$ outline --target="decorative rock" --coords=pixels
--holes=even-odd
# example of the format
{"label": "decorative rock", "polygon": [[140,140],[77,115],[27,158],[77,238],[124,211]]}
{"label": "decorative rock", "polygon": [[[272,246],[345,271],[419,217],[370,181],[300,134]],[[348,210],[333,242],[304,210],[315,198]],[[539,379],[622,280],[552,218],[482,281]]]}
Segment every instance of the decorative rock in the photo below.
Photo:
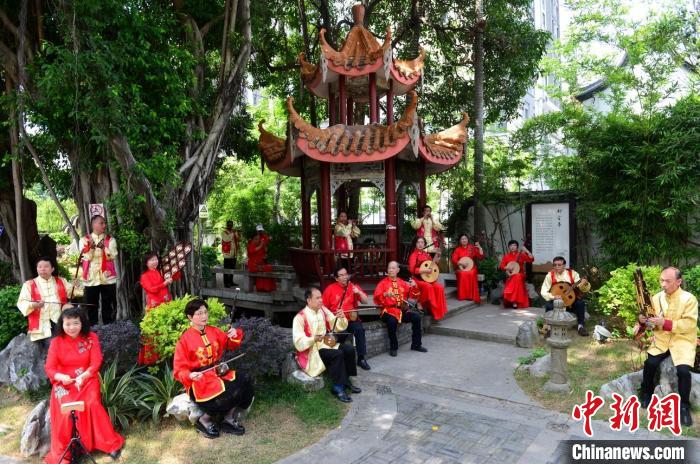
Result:
{"label": "decorative rock", "polygon": [[640,388],[642,380],[642,370],[626,374],[602,386],[600,390],[600,395],[607,399],[611,400],[614,392],[625,398],[638,394],[638,389]]}
{"label": "decorative rock", "polygon": [[25,458],[36,454],[43,455],[49,452],[50,446],[50,417],[49,400],[42,400],[31,412],[28,416],[22,431],[20,442],[20,453]]}
{"label": "decorative rock", "polygon": [[281,378],[286,379],[290,374],[299,369],[299,366],[295,358],[294,353],[289,352],[285,357],[281,365],[280,374]]}
{"label": "decorative rock", "polygon": [[294,371],[286,377],[286,381],[291,384],[296,384],[301,385],[304,390],[310,392],[318,391],[324,388],[324,380],[322,376],[312,377],[307,374],[301,370]]}
{"label": "decorative rock", "polygon": [[500,304],[501,301],[503,296],[504,288],[504,284],[503,282],[499,282],[496,288],[492,289],[491,292],[491,303],[494,304]]}
{"label": "decorative rock", "polygon": [[47,350],[41,342],[32,342],[26,334],[20,334],[11,340],[9,344],[0,353],[0,385],[11,385],[21,392],[38,390],[37,389],[48,382],[44,369],[44,365],[46,360]]}
{"label": "decorative rock", "polygon": [[531,376],[538,378],[542,378],[546,376],[549,372],[551,360],[551,356],[552,355],[548,354],[536,360],[536,361],[527,367],[528,370]]}
{"label": "decorative rock", "polygon": [[520,324],[516,338],[516,345],[520,347],[527,348],[532,348],[539,339],[539,332],[536,323],[533,321],[527,321]]}
{"label": "decorative rock", "polygon": [[188,421],[193,424],[204,414],[190,398],[186,392],[173,398],[166,408],[166,412],[180,421],[190,420]]}
{"label": "decorative rock", "polygon": [[528,296],[531,300],[539,298],[540,296],[533,283],[526,283],[526,290],[528,294]]}

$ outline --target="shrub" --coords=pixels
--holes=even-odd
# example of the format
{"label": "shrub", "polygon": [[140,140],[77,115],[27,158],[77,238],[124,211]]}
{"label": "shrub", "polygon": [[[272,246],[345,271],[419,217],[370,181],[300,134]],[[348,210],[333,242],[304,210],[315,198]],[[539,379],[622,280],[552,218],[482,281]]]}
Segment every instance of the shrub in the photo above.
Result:
{"label": "shrub", "polygon": [[98,336],[103,354],[103,364],[110,364],[118,360],[117,372],[123,372],[131,366],[136,365],[138,353],[141,347],[140,340],[140,329],[131,321],[118,321],[110,324],[93,326],[92,329]]}
{"label": "shrub", "polygon": [[497,287],[499,281],[505,280],[505,273],[499,269],[499,260],[495,257],[490,257],[477,261],[478,272],[484,275],[484,284],[487,290],[493,289]]}
{"label": "shrub", "polygon": [[182,385],[176,381],[173,375],[173,371],[167,362],[157,375],[146,372],[141,372],[137,377],[137,381],[141,393],[137,403],[142,417],[150,417],[154,425],[157,425],[161,417],[166,414],[165,410],[168,404],[172,399],[183,391]]}
{"label": "shrub", "polygon": [[[190,325],[184,311],[185,305],[195,297],[186,294],[184,297],[164,303],[146,313],[140,325],[142,335],[150,340],[153,347],[162,360],[170,359],[174,354],[176,344],[180,336]],[[221,322],[227,314],[224,305],[215,298],[206,299],[209,306],[209,324],[224,327]]]}
{"label": "shrub", "polygon": [[213,267],[219,264],[218,248],[213,246],[203,246],[201,254],[202,278],[204,282],[209,282],[214,278]]}
{"label": "shrub", "polygon": [[247,355],[236,362],[232,367],[248,373],[251,377],[256,378],[278,374],[282,363],[289,350],[289,346],[282,342],[285,338],[286,331],[281,327],[272,325],[269,319],[260,317],[242,318],[238,321],[238,326],[244,331],[245,335],[242,346]]}
{"label": "shrub", "polygon": [[696,298],[700,298],[700,265],[682,271],[683,273],[683,289],[693,294]]}
{"label": "shrub", "polygon": [[627,326],[633,326],[636,322],[639,311],[636,296],[633,273],[637,267],[641,268],[649,294],[653,295],[661,290],[659,280],[662,266],[638,266],[635,262],[623,267],[612,270],[610,279],[596,291],[597,295],[597,306],[599,311],[606,315],[621,318]]}
{"label": "shrub", "polygon": [[69,234],[65,232],[53,232],[48,235],[59,245],[70,245],[72,241],[72,240]]}
{"label": "shrub", "polygon": [[0,288],[8,286],[15,285],[18,283],[13,274],[13,270],[12,265],[9,261],[0,261]]}
{"label": "shrub", "polygon": [[100,373],[100,388],[103,405],[107,411],[114,426],[124,431],[127,430],[132,422],[140,417],[141,411],[138,403],[139,393],[138,389],[139,385],[135,380],[137,376],[138,368],[135,364],[122,375],[118,377],[118,360],[114,360],[104,371]]}
{"label": "shrub", "polygon": [[27,323],[26,319],[19,310],[16,305],[21,288],[22,287],[18,285],[3,287],[0,291],[0,351],[16,336],[27,331]]}

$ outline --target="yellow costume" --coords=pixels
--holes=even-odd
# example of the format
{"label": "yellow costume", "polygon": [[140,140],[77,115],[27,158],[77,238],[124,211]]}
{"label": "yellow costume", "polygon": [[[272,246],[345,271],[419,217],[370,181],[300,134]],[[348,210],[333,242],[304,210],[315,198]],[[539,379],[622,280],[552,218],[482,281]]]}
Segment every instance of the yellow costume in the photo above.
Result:
{"label": "yellow costume", "polygon": [[293,321],[293,342],[299,356],[308,357],[308,361],[305,367],[302,365],[304,372],[311,376],[317,376],[324,372],[326,368],[319,354],[319,349],[339,349],[339,343],[332,348],[328,346],[323,342],[316,342],[314,336],[317,335],[325,335],[329,329],[335,325],[335,331],[346,331],[349,321],[345,318],[337,318],[336,324],[336,316],[324,306],[316,312],[307,306],[296,315]]}
{"label": "yellow costume", "polygon": [[653,296],[652,304],[656,317],[663,317],[667,322],[662,326],[654,327],[653,333],[654,339],[647,353],[655,356],[670,350],[674,367],[683,364],[694,366],[696,350],[698,306],[697,298],[688,292],[678,288],[673,294],[668,295],[663,291]]}

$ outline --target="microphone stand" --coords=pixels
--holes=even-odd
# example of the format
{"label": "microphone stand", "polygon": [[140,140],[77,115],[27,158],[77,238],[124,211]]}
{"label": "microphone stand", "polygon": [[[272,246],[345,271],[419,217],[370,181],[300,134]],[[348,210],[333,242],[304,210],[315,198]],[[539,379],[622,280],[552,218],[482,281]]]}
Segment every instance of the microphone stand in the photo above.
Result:
{"label": "microphone stand", "polygon": [[71,414],[72,428],[71,439],[61,456],[58,462],[63,462],[65,456],[70,452],[70,464],[78,464],[83,456],[87,456],[93,464],[97,464],[82,442],[80,436],[77,426],[77,415],[75,410],[71,410]]}

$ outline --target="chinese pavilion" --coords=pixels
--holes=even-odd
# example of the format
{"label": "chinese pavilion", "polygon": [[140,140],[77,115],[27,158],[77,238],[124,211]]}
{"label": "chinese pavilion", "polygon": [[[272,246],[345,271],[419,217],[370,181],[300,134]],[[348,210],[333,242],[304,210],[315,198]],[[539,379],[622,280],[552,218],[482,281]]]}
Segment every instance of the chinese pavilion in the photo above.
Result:
{"label": "chinese pavilion", "polygon": [[[423,72],[425,52],[422,48],[414,60],[398,60],[393,57],[391,45],[391,29],[387,29],[383,44],[363,26],[364,6],[357,4],[352,9],[354,24],[339,51],[332,48],[325,39],[325,29],[320,30],[320,54],[317,65],[307,62],[303,54],[299,56],[302,80],[307,89],[319,98],[327,99],[329,128],[316,128],[297,113],[292,96],[287,99],[288,120],[286,140],[263,129],[264,120],[259,122],[259,146],[265,162],[269,169],[285,175],[301,177],[301,202],[303,249],[312,249],[311,210],[310,203],[313,192],[317,192],[319,203],[320,250],[308,251],[324,257],[319,260],[325,275],[331,272],[333,264],[331,199],[334,194],[338,210],[345,210],[346,201],[341,186],[348,181],[368,181],[385,193],[386,240],[383,246],[383,263],[399,257],[397,190],[402,183],[412,184],[418,193],[418,205],[424,205],[426,196],[426,176],[449,169],[461,160],[466,141],[468,117],[465,112],[461,122],[446,130],[425,135],[417,113],[418,97],[414,89]],[[353,121],[354,105],[369,104],[369,125],[357,124]],[[394,99],[406,94],[405,110],[398,120],[394,120]],[[380,124],[380,99],[385,99],[385,125]],[[298,273],[300,266],[294,263]]]}

